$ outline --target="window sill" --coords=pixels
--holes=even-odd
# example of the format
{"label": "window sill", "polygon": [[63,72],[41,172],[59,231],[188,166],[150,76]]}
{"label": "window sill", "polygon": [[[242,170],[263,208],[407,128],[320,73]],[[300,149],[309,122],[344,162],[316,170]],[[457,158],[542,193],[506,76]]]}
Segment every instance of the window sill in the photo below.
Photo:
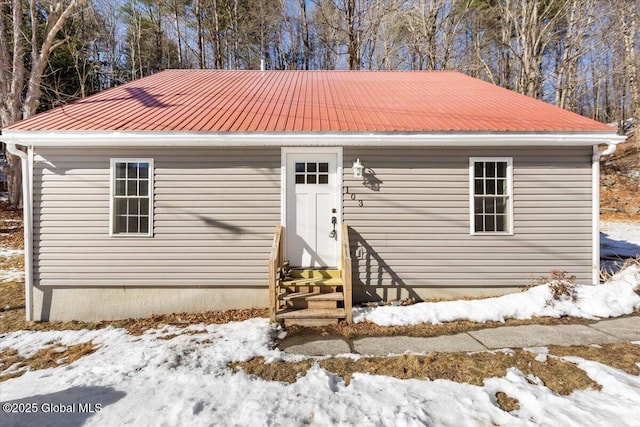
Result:
{"label": "window sill", "polygon": [[512,236],[516,233],[512,232],[473,232],[469,234],[472,236]]}

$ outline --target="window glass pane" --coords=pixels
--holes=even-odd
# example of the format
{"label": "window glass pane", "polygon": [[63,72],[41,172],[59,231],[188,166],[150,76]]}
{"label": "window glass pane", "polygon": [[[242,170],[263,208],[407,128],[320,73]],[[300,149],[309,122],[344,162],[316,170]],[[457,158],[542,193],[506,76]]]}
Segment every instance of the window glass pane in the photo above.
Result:
{"label": "window glass pane", "polygon": [[483,216],[481,215],[475,215],[475,225],[474,227],[476,232],[480,232],[483,231]]}
{"label": "window glass pane", "polygon": [[506,231],[506,217],[503,215],[500,215],[496,216],[496,231]]}
{"label": "window glass pane", "polygon": [[316,172],[317,170],[317,164],[315,163],[308,163],[306,164],[307,168],[307,172]]}
{"label": "window glass pane", "polygon": [[127,196],[136,196],[138,195],[137,190],[137,181],[135,180],[127,180]]}
{"label": "window glass pane", "polygon": [[116,163],[116,178],[125,178],[126,176],[126,163]]}
{"label": "window glass pane", "polygon": [[303,163],[296,163],[295,166],[295,172],[305,172],[305,164]]}
{"label": "window glass pane", "polygon": [[314,175],[307,175],[307,184],[316,184],[316,176]]}
{"label": "window glass pane", "polygon": [[497,182],[497,193],[495,194],[499,194],[502,195],[507,194],[507,183],[506,179],[498,179]]}
{"label": "window glass pane", "polygon": [[149,199],[147,198],[141,198],[140,201],[140,214],[143,215],[148,216],[149,214]]}
{"label": "window glass pane", "polygon": [[136,198],[132,199],[128,199],[128,214],[131,215],[138,215],[139,213],[139,204],[140,200]]}
{"label": "window glass pane", "polygon": [[148,178],[149,174],[149,164],[147,163],[139,163],[139,177],[142,178]]}
{"label": "window glass pane", "polygon": [[125,199],[115,199],[114,202],[114,214],[117,215],[126,215],[127,211],[127,200]]}
{"label": "window glass pane", "polygon": [[328,171],[328,163],[319,163],[319,172],[322,172],[327,173]]}
{"label": "window glass pane", "polygon": [[506,202],[506,198],[502,198],[502,197],[496,199],[496,213],[498,213],[505,214],[506,212],[507,203]]}
{"label": "window glass pane", "polygon": [[147,180],[140,180],[139,183],[139,193],[137,193],[141,196],[147,196],[148,194],[149,181]]}
{"label": "window glass pane", "polygon": [[140,227],[139,232],[142,233],[148,233],[149,231],[149,218],[147,217],[141,217],[140,220]]}
{"label": "window glass pane", "polygon": [[328,184],[328,175],[326,174],[320,174],[319,177],[319,183],[322,184]]}
{"label": "window glass pane", "polygon": [[484,181],[481,179],[476,179],[475,182],[474,194],[479,195],[485,194],[484,191]]}
{"label": "window glass pane", "polygon": [[126,181],[124,180],[117,180],[116,182],[115,195],[118,196],[124,196],[126,195],[125,190]]}
{"label": "window glass pane", "polygon": [[495,177],[496,167],[496,163],[494,162],[487,162],[486,165],[486,176],[489,177]]}
{"label": "window glass pane", "polygon": [[497,194],[496,193],[496,185],[495,180],[491,179],[487,180],[486,181],[486,194],[491,195]]}
{"label": "window glass pane", "polygon": [[484,231],[495,231],[495,217],[493,216],[485,216],[484,219]]}
{"label": "window glass pane", "polygon": [[495,199],[491,198],[487,198],[489,199],[485,199],[485,213],[487,214],[491,214],[495,213]]}
{"label": "window glass pane", "polygon": [[138,222],[138,218],[137,216],[135,217],[128,217],[128,232],[131,233],[138,233],[139,231]]}
{"label": "window glass pane", "polygon": [[507,176],[507,162],[498,162],[497,165],[497,176],[502,178],[506,178]]}
{"label": "window glass pane", "polygon": [[474,213],[479,214],[483,213],[483,200],[485,200],[481,197],[475,197],[474,200]]}
{"label": "window glass pane", "polygon": [[474,168],[474,176],[478,178],[484,177],[484,164],[481,162],[476,162]]}
{"label": "window glass pane", "polygon": [[132,179],[132,178],[136,178],[138,177],[137,168],[137,163],[127,163],[127,178]]}
{"label": "window glass pane", "polygon": [[114,227],[115,233],[126,233],[127,231],[126,227],[127,225],[126,220],[127,216],[119,215],[115,217],[115,222]]}
{"label": "window glass pane", "polygon": [[299,174],[300,175],[296,175],[296,184],[304,184],[305,182],[305,175]]}

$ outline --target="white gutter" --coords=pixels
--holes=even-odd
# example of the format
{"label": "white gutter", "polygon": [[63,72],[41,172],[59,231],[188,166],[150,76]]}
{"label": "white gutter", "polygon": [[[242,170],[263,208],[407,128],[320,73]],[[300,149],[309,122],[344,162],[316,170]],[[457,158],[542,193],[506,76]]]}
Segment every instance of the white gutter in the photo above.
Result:
{"label": "white gutter", "polygon": [[29,154],[17,148],[14,143],[2,141],[6,143],[7,152],[21,158],[22,180],[23,206],[24,251],[25,269],[25,301],[26,321],[33,321],[33,231],[32,186],[32,179],[33,149],[29,146]]}
{"label": "white gutter", "polygon": [[613,154],[616,150],[618,143],[623,142],[617,139],[612,141],[607,141],[608,147],[601,152],[598,145],[593,145],[592,168],[592,231],[593,251],[592,284],[600,284],[600,157]]}
{"label": "white gutter", "polygon": [[398,146],[506,147],[528,145],[543,146],[591,146],[607,141],[614,141],[618,139],[614,131],[580,132],[441,132],[419,133],[385,132],[347,132],[343,133],[329,132],[207,132],[173,131],[30,131],[5,129],[1,138],[9,143],[42,147],[100,147],[104,146],[139,147],[198,147],[221,146],[237,147],[248,146]]}

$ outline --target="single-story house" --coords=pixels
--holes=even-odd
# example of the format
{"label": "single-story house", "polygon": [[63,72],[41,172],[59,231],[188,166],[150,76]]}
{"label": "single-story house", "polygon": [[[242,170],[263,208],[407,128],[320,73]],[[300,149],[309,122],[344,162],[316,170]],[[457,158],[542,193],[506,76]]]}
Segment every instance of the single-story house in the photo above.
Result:
{"label": "single-story house", "polygon": [[271,306],[273,319],[347,317],[352,303],[370,300],[495,295],[514,291],[553,270],[567,271],[581,282],[599,282],[599,159],[604,150],[609,154],[622,139],[612,127],[456,72],[167,70],[20,121],[3,129],[1,138],[11,152],[21,155],[24,167],[27,317],[34,320],[111,319],[160,313]]}

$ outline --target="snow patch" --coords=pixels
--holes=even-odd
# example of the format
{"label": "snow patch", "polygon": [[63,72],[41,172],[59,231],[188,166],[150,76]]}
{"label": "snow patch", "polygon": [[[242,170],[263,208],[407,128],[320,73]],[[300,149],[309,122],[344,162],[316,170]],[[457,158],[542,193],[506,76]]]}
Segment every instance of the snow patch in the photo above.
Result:
{"label": "snow patch", "polygon": [[354,308],[353,317],[356,323],[367,321],[383,326],[415,325],[422,323],[438,324],[451,321],[462,320],[477,322],[485,322],[490,321],[503,322],[507,319],[531,319],[535,317],[556,317],[571,316],[592,319],[613,317],[631,313],[640,306],[640,296],[633,291],[640,282],[640,269],[638,265],[632,265],[614,276],[610,281],[602,285],[576,285],[576,299],[554,300],[550,303],[552,292],[549,284],[540,285],[523,292],[479,300],[463,300],[432,303],[428,302],[407,306],[390,306]]}

